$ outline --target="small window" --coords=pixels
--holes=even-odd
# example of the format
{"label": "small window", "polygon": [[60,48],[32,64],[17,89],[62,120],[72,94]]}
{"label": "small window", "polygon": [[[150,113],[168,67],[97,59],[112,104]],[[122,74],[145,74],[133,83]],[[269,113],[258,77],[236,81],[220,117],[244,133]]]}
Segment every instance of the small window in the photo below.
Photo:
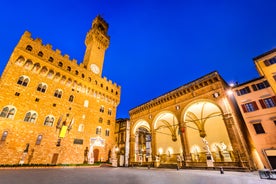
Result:
{"label": "small window", "polygon": [[16,91],[15,96],[20,96],[20,94],[21,93],[17,92]]}
{"label": "small window", "polygon": [[106,129],[105,134],[105,136],[109,136],[110,132],[110,130],[108,129]]}
{"label": "small window", "polygon": [[69,100],[69,102],[73,102],[74,98],[74,96],[72,95],[70,95]]}
{"label": "small window", "polygon": [[42,135],[38,135],[36,142],[36,145],[40,145],[42,140]]}
{"label": "small window", "polygon": [[29,45],[27,45],[26,50],[31,51],[32,51],[32,47]]}
{"label": "small window", "polygon": [[255,101],[252,102],[244,104],[241,105],[243,110],[243,112],[246,112],[244,113],[248,112],[252,112],[258,110],[258,107]]}
{"label": "small window", "polygon": [[261,134],[265,133],[265,132],[261,123],[257,123],[253,124],[253,126],[257,134]]}
{"label": "small window", "polygon": [[107,125],[110,125],[110,120],[107,120]]}
{"label": "small window", "polygon": [[62,67],[63,65],[62,61],[61,63],[60,61],[58,64],[59,67]]}
{"label": "small window", "polygon": [[57,147],[61,146],[61,138],[59,138],[56,144]]}
{"label": "small window", "polygon": [[39,102],[39,100],[41,99],[37,98],[36,97],[35,102]]}
{"label": "small window", "polygon": [[89,102],[90,101],[86,100],[84,102],[84,107],[88,107],[89,106]]}
{"label": "small window", "polygon": [[58,89],[57,89],[54,94],[55,97],[60,98],[61,98],[62,94],[62,90]]}
{"label": "small window", "polygon": [[67,68],[67,71],[71,71],[71,67],[69,65]]}
{"label": "small window", "polygon": [[96,129],[96,133],[97,135],[101,135],[101,127],[97,127]]}
{"label": "small window", "polygon": [[49,57],[48,61],[51,62],[55,61],[54,60],[53,57]]}
{"label": "small window", "polygon": [[8,133],[8,131],[4,131],[1,138],[1,141],[5,141],[7,137]]}
{"label": "small window", "polygon": [[112,109],[109,108],[108,111],[108,115],[111,115],[112,113]]}
{"label": "small window", "polygon": [[268,98],[259,100],[260,103],[263,109],[267,108],[271,108],[276,106],[276,97],[275,96]]}
{"label": "small window", "polygon": [[43,57],[43,53],[44,52],[40,51],[38,52],[38,56]]}
{"label": "small window", "polygon": [[80,124],[78,128],[79,133],[80,132],[84,132],[84,125],[82,124]]}
{"label": "small window", "polygon": [[104,106],[101,106],[100,108],[100,112],[102,112],[103,114],[104,110]]}
{"label": "small window", "polygon": [[102,123],[103,122],[103,118],[100,117],[99,119],[99,123]]}

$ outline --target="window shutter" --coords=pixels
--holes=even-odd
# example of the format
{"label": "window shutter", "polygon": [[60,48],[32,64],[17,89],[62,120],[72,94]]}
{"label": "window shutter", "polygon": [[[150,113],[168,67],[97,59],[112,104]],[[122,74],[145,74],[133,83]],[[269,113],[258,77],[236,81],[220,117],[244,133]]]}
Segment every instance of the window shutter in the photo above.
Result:
{"label": "window shutter", "polygon": [[258,110],[259,109],[256,102],[254,102],[256,101],[252,102],[253,108],[254,106],[254,110]]}
{"label": "window shutter", "polygon": [[247,111],[246,108],[244,104],[241,105],[244,113],[248,112]]}
{"label": "window shutter", "polygon": [[266,106],[263,100],[261,98],[259,101],[263,109],[267,108],[266,107]]}
{"label": "window shutter", "polygon": [[275,105],[276,103],[276,96],[273,96],[272,99],[274,103]]}

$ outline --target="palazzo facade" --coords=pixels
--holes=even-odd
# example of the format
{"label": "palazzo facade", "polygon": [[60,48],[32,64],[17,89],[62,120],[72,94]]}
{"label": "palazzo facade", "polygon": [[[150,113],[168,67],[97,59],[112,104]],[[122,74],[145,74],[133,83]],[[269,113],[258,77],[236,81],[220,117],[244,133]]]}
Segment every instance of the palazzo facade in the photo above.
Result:
{"label": "palazzo facade", "polygon": [[237,107],[233,95],[227,92],[231,89],[217,72],[212,72],[198,79],[134,108],[129,111],[131,124],[130,129],[130,164],[137,164],[154,163],[156,167],[166,166],[176,164],[180,159],[183,167],[225,167],[240,168],[252,170],[256,169],[255,165],[251,158],[252,154],[247,130],[240,112]]}
{"label": "palazzo facade", "polygon": [[75,59],[70,59],[68,54],[62,55],[60,49],[53,50],[50,44],[43,45],[40,38],[33,39],[30,32],[26,31],[22,36],[12,53],[2,74],[0,82],[0,164],[69,164],[92,163],[100,161],[107,161],[110,156],[110,151],[115,145],[115,132],[116,113],[117,107],[120,102],[120,94],[121,87],[102,76],[102,72],[105,52],[109,45],[110,38],[107,33],[108,29],[108,25],[102,17],[98,16],[93,20],[91,29],[87,33],[85,41],[86,48],[83,61],[79,64]]}

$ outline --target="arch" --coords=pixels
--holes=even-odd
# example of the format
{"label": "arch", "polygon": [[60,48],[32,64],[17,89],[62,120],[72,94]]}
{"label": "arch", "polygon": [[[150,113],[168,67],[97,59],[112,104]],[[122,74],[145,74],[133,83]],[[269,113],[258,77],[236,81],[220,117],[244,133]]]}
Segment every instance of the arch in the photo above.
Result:
{"label": "arch", "polygon": [[44,126],[48,126],[52,127],[54,123],[55,118],[54,117],[53,115],[50,115],[46,116],[46,117],[44,121]]}
{"label": "arch", "polygon": [[[215,102],[211,100],[207,99],[198,99],[186,105],[182,112],[181,122],[185,129],[185,135],[189,152],[192,157],[192,161],[196,162],[201,161],[206,161],[208,153],[210,155],[213,161],[219,162],[224,161],[231,162],[233,159],[229,156],[232,151],[232,147],[226,126],[223,117],[223,111],[221,107]],[[220,149],[226,145],[226,149]]]}
{"label": "arch", "polygon": [[25,60],[26,59],[22,56],[20,56],[16,59],[15,64],[16,64],[20,66],[23,65],[23,64]]}
{"label": "arch", "polygon": [[59,72],[57,72],[54,77],[54,80],[57,81],[60,79],[61,75]]}
{"label": "arch", "polygon": [[8,105],[4,107],[3,108],[0,114],[0,117],[11,119],[13,119],[15,115],[16,111],[16,108],[14,106]]}
{"label": "arch", "polygon": [[28,76],[23,75],[21,76],[20,76],[17,82],[17,84],[24,86],[27,86],[30,80]]}
{"label": "arch", "polygon": [[135,134],[139,127],[143,127],[149,130],[150,132],[150,124],[145,120],[141,119],[139,120],[135,123],[134,124],[132,131],[132,134]]}
{"label": "arch", "polygon": [[39,91],[43,93],[45,93],[47,88],[47,84],[45,83],[40,83],[37,88],[37,91]]}
{"label": "arch", "polygon": [[26,50],[31,51],[32,51],[33,47],[32,49],[32,46],[28,45],[26,46]]}
{"label": "arch", "polygon": [[48,70],[49,69],[45,66],[43,66],[42,69],[41,69],[39,74],[45,76],[47,74]]}
{"label": "arch", "polygon": [[54,72],[51,68],[51,71],[50,69],[47,75],[48,78],[52,78],[54,76]]}
{"label": "arch", "polygon": [[24,121],[27,122],[35,123],[37,116],[37,112],[36,112],[32,110],[30,111],[29,111],[25,114]]}
{"label": "arch", "polygon": [[25,69],[31,70],[32,66],[33,66],[33,62],[32,61],[28,59],[25,63],[24,65]]}
{"label": "arch", "polygon": [[174,112],[166,110],[160,112],[154,117],[153,124],[153,130],[155,137],[155,146],[157,158],[160,159],[160,163],[164,163],[169,164],[176,163],[178,155],[182,155],[183,149],[182,150],[182,145],[179,128],[179,121],[176,116]]}
{"label": "arch", "polygon": [[41,67],[40,63],[35,63],[33,68],[32,71],[36,73],[38,72]]}
{"label": "arch", "polygon": [[43,55],[44,55],[42,51],[39,51],[38,54],[38,56],[43,57]]}

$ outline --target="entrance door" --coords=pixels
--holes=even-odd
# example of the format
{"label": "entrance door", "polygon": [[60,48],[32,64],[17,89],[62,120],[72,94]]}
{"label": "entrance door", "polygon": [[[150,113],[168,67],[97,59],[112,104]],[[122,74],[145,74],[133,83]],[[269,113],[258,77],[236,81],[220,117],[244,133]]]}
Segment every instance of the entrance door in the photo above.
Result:
{"label": "entrance door", "polygon": [[51,164],[56,164],[58,159],[59,154],[58,153],[54,153],[52,159]]}
{"label": "entrance door", "polygon": [[99,162],[99,149],[94,149],[93,152],[94,158],[94,162]]}

